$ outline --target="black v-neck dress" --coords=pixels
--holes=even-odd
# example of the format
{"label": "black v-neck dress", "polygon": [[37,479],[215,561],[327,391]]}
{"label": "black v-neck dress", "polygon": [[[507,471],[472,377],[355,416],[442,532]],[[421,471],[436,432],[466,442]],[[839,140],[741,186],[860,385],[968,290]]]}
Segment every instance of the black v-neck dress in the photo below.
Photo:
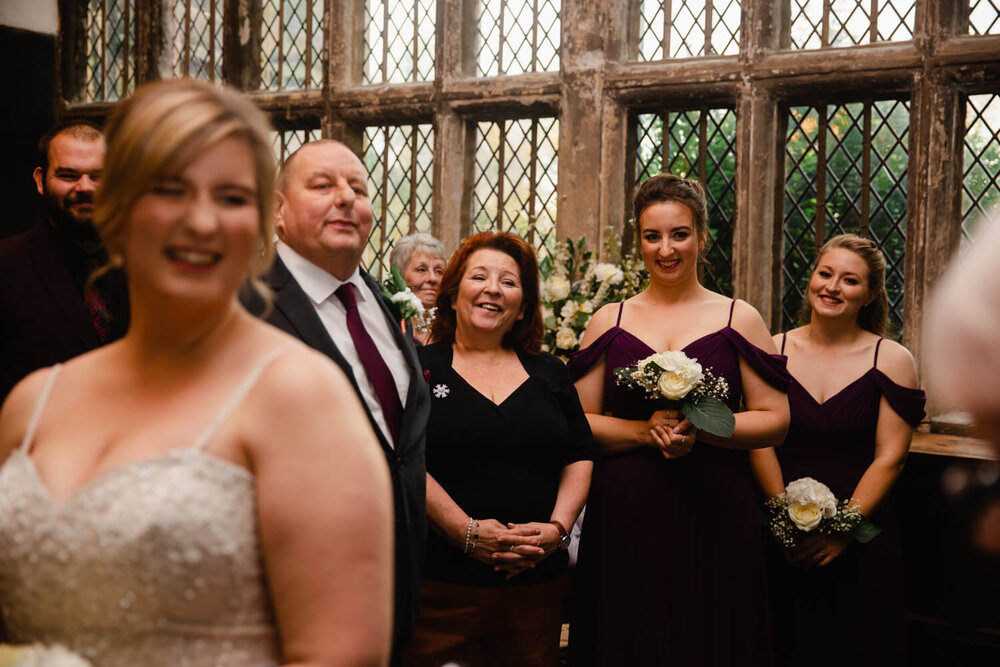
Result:
{"label": "black v-neck dress", "polygon": [[[593,459],[593,444],[590,430],[569,373],[562,362],[548,354],[518,356],[529,377],[498,406],[472,387],[452,367],[453,348],[448,344],[435,343],[417,349],[431,393],[431,412],[426,434],[426,469],[460,507],[473,518],[511,522],[548,522],[555,503],[563,468],[573,462]],[[432,531],[428,534],[425,576],[432,580],[475,586],[515,586],[552,580],[567,570],[568,554],[562,550],[543,560],[537,567],[508,580],[490,566],[473,559]]]}

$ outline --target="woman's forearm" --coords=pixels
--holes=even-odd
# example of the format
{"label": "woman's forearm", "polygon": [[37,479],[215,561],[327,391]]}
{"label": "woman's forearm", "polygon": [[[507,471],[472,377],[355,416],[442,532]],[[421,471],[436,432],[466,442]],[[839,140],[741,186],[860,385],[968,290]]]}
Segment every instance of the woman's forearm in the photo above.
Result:
{"label": "woman's forearm", "polygon": [[640,420],[630,420],[590,413],[586,414],[598,451],[603,455],[619,453],[640,447],[649,446],[655,446],[649,431],[648,422]]}
{"label": "woman's forearm", "polygon": [[589,492],[593,463],[589,461],[577,461],[566,466],[562,473],[555,505],[549,520],[559,521],[567,531],[571,530],[585,503]]}
{"label": "woman's forearm", "polygon": [[775,450],[771,447],[749,450],[749,457],[755,477],[763,493],[769,498],[775,497],[783,492],[785,486],[782,471]]}
{"label": "woman's forearm", "polygon": [[866,470],[855,489],[852,498],[858,502],[860,512],[866,516],[870,516],[878,507],[888,494],[901,472],[905,461],[905,456],[888,456],[876,457]]}
{"label": "woman's forearm", "polygon": [[699,432],[698,439],[719,447],[732,449],[749,450],[777,446],[783,443],[788,427],[788,414],[786,406],[784,412],[780,409],[761,409],[735,413],[735,429],[732,437],[724,438],[703,432]]}
{"label": "woman's forearm", "polygon": [[438,533],[448,541],[459,548],[464,548],[470,517],[450,496],[428,472],[427,476],[426,493],[427,514],[429,525]]}

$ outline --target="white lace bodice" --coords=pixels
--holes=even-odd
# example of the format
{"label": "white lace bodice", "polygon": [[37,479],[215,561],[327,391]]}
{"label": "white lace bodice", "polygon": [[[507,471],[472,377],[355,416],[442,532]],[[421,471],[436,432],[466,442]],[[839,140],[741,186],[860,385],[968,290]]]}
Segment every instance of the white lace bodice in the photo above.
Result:
{"label": "white lace bodice", "polygon": [[[258,538],[253,475],[247,470],[202,451],[204,436],[196,447],[181,449],[114,470],[96,479],[64,503],[52,500],[29,455],[30,441],[48,391],[45,390],[22,446],[0,467],[0,607],[10,642],[60,644],[89,659],[96,667],[179,665],[271,665],[279,663],[278,644]],[[209,430],[213,431],[263,368],[257,369]]]}

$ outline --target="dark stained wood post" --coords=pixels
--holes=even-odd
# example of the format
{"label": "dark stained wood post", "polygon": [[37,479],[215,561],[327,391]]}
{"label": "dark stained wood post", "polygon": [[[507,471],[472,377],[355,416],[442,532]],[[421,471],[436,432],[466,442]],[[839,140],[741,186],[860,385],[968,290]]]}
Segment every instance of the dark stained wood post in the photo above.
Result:
{"label": "dark stained wood post", "polygon": [[224,0],[223,43],[223,57],[222,70],[225,83],[244,91],[256,91],[260,88],[261,59],[262,0]]}
{"label": "dark stained wood post", "polygon": [[60,73],[57,98],[66,103],[78,102],[82,99],[87,77],[86,67],[87,61],[87,50],[86,19],[87,5],[76,0],[59,0],[60,30],[60,38],[58,42],[58,62],[60,66]]}
{"label": "dark stained wood post", "polygon": [[136,85],[170,76],[171,63],[166,62],[168,56],[166,24],[170,9],[167,0],[136,0],[135,7],[135,71]]}

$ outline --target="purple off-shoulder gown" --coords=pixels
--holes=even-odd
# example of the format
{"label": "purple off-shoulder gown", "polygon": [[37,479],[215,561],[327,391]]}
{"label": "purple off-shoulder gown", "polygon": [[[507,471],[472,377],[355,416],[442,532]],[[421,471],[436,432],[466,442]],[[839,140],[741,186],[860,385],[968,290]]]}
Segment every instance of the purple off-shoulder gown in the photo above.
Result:
{"label": "purple off-shoulder gown", "polygon": [[[779,665],[841,666],[845,664],[886,667],[905,664],[900,538],[891,494],[869,519],[883,531],[867,544],[853,543],[826,568],[803,571],[789,565],[778,547],[771,548],[768,561],[770,577],[777,661]],[[923,391],[898,385],[876,368],[881,338],[876,344],[872,368],[820,404],[793,378],[789,391],[791,422],[787,440],[777,451],[785,483],[809,476],[827,485],[838,499],[849,498],[874,457],[876,430],[882,397],[886,399],[889,407],[915,428],[923,418],[925,398]],[[818,633],[841,638],[837,641],[823,641],[818,651]]]}
{"label": "purple off-shoulder gown", "polygon": [[[765,565],[753,480],[747,453],[698,443],[686,457],[667,461],[656,448],[642,447],[596,461],[581,539],[574,593],[570,641],[572,667],[592,665],[705,666],[768,665],[772,660]],[[605,353],[604,413],[620,418],[644,420],[663,405],[632,389],[616,385],[612,371],[657,352],[617,324],[571,360],[570,371],[579,378]],[[785,392],[790,380],[782,358],[770,355],[752,345],[729,325],[686,345],[683,351],[729,384],[728,406],[735,411],[741,407],[742,387],[739,359],[743,358],[765,382]]]}

